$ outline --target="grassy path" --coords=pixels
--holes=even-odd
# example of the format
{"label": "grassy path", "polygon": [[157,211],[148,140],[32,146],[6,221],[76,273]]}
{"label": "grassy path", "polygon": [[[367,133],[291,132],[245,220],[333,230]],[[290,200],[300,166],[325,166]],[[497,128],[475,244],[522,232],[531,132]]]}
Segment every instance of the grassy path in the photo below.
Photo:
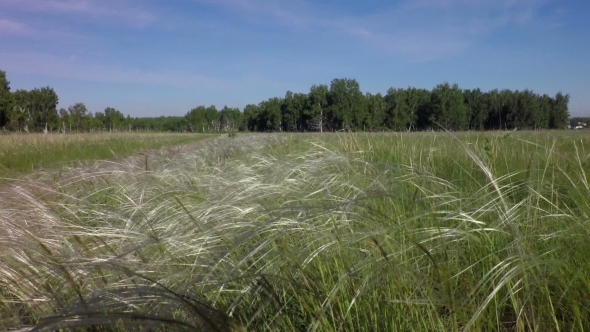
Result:
{"label": "grassy path", "polygon": [[[112,136],[103,134],[91,136],[77,135],[73,137],[51,137],[43,143],[39,141],[41,135],[32,135],[32,137],[21,137],[20,145],[30,149],[19,152],[16,147],[12,147],[13,154],[23,158],[4,162],[13,168],[3,167],[3,160],[0,158],[0,205],[18,208],[29,195],[41,196],[56,194],[55,187],[57,183],[63,188],[76,183],[88,173],[105,173],[132,170],[147,170],[155,158],[197,149],[220,135],[168,134],[116,134]],[[0,151],[9,151],[6,146],[0,143]],[[39,153],[36,157],[31,153],[35,150]]]}
{"label": "grassy path", "polygon": [[73,163],[82,161],[115,160],[130,156],[141,151],[156,150],[165,148],[190,144],[205,139],[217,136],[217,135],[178,134],[160,133],[153,134],[135,133],[104,133],[102,134],[70,134],[66,135],[58,134],[22,134],[0,135],[0,181],[4,178],[17,178],[47,168],[58,168],[67,166]]}

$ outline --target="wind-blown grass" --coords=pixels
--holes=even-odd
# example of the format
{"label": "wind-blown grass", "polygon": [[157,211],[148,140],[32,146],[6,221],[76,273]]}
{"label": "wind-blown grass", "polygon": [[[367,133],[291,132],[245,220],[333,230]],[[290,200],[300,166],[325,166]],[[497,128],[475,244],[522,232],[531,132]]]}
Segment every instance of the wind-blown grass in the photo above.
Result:
{"label": "wind-blown grass", "polygon": [[9,177],[13,178],[45,168],[53,168],[66,165],[72,162],[85,161],[94,161],[108,159],[116,159],[128,156],[142,150],[148,150],[191,143],[214,135],[177,134],[171,133],[107,133],[91,134],[85,133],[83,134],[18,134],[0,135],[0,179]]}
{"label": "wind-blown grass", "polygon": [[79,181],[56,187],[54,194],[39,197],[20,188],[19,208],[0,208],[0,286],[4,306],[2,322],[37,324],[37,328],[88,327],[127,330],[135,329],[285,331],[577,331],[590,330],[590,271],[589,212],[589,138],[575,132],[500,134],[402,134],[244,135],[211,142],[200,151],[172,155],[152,162],[149,171],[132,167],[114,172],[82,174]]}

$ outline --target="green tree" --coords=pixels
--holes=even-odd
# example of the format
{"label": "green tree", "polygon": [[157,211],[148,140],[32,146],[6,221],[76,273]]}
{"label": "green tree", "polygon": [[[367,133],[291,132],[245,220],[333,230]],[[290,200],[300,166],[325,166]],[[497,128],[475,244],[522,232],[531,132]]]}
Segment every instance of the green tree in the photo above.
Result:
{"label": "green tree", "polygon": [[104,119],[99,119],[102,116],[97,112],[94,117],[100,120],[103,126],[110,131],[117,130],[121,129],[124,124],[125,120],[124,114],[117,110],[111,107],[107,107],[104,111]]}
{"label": "green tree", "polygon": [[328,97],[329,109],[329,113],[327,117],[327,123],[331,130],[350,129],[356,126],[361,128],[366,124],[366,120],[368,116],[367,109],[365,106],[365,101],[364,96],[357,81],[353,79],[343,78],[345,79],[335,79],[331,81]]}
{"label": "green tree", "polygon": [[[421,117],[426,117],[426,119],[430,116],[430,108],[431,92],[426,89],[418,89],[410,86],[407,90],[407,98],[406,102],[409,109],[409,115],[407,121],[407,126],[409,130],[420,128]],[[431,125],[426,120],[425,125]]]}
{"label": "green tree", "polygon": [[299,113],[300,109],[296,104],[295,100],[294,93],[290,91],[287,91],[283,100],[281,107],[281,115],[282,119],[281,121],[282,131],[297,131],[299,126],[298,127],[298,122],[301,117]]}
{"label": "green tree", "polygon": [[242,114],[238,108],[230,108],[226,106],[219,112],[219,118],[220,130],[227,132],[233,131],[238,129],[242,122]]}
{"label": "green tree", "polygon": [[543,94],[543,95],[539,97],[539,113],[540,111],[539,119],[541,126],[541,128],[546,129],[550,128],[550,118],[552,106],[552,103],[553,99],[549,96],[547,94]]}
{"label": "green tree", "polygon": [[83,128],[83,123],[84,119],[88,117],[89,113],[84,103],[79,102],[68,108],[68,111],[71,118],[74,126],[77,132],[80,132]]}
{"label": "green tree", "polygon": [[293,102],[298,118],[296,122],[296,126],[295,130],[299,131],[303,131],[304,128],[305,116],[304,114],[310,106],[309,95],[305,93],[295,93]]}
{"label": "green tree", "polygon": [[190,132],[205,132],[220,131],[219,114],[215,106],[212,105],[208,107],[203,106],[199,106],[193,109],[186,114],[185,117]]}
{"label": "green tree", "polygon": [[72,119],[70,115],[66,109],[62,108],[60,108],[58,112],[60,125],[60,130],[62,133],[66,133],[67,131],[71,131],[71,128],[73,124]]}
{"label": "green tree", "polygon": [[551,108],[551,112],[549,116],[549,124],[550,128],[555,129],[561,129],[565,128],[569,115],[570,117],[568,107],[570,95],[561,93],[563,92],[558,92],[555,96],[553,102],[553,107]]}
{"label": "green tree", "polygon": [[271,98],[266,101],[262,102],[259,106],[261,110],[260,114],[260,120],[258,125],[260,130],[265,131],[279,131],[281,128],[281,109],[282,99],[274,97],[276,98]]}
{"label": "green tree", "polygon": [[30,104],[30,111],[33,123],[33,131],[57,130],[59,126],[59,118],[57,110],[57,106],[59,99],[57,95],[53,89],[49,87],[43,87],[45,88],[35,89],[29,92]]}
{"label": "green tree", "polygon": [[92,112],[88,111],[84,117],[82,119],[81,125],[82,131],[87,132],[91,132],[102,131],[103,129],[103,125],[101,121],[92,114]]}
{"label": "green tree", "polygon": [[408,104],[408,91],[404,89],[399,89],[389,88],[385,97],[385,101],[387,106],[386,113],[386,123],[387,127],[396,131],[405,130],[412,125],[415,121],[413,118],[412,110]]}
{"label": "green tree", "polygon": [[261,108],[257,105],[249,104],[245,106],[244,111],[243,119],[244,125],[246,130],[251,131],[259,131],[263,130],[259,127]]}
{"label": "green tree", "polygon": [[467,109],[468,119],[468,129],[473,130],[484,130],[487,120],[488,112],[485,95],[479,88],[471,90],[467,89],[463,91],[465,105]]}
{"label": "green tree", "polygon": [[438,85],[433,90],[431,96],[431,105],[432,109],[431,122],[436,124],[444,129],[453,130],[465,130],[468,121],[467,110],[465,106],[463,93],[457,84],[450,85],[450,84],[446,82]]}
{"label": "green tree", "polygon": [[101,130],[105,130],[107,127],[107,120],[104,112],[101,112],[99,111],[94,114],[94,118],[101,124],[100,129]]}
{"label": "green tree", "polygon": [[513,110],[510,121],[511,119],[513,122],[513,128],[532,129],[536,129],[547,128],[547,123],[543,124],[543,120],[544,116],[540,107],[540,97],[530,90],[526,89],[523,91],[515,93],[514,97],[516,100],[516,106]]}
{"label": "green tree", "polygon": [[500,129],[505,128],[505,119],[503,119],[503,112],[502,114],[503,107],[503,103],[502,98],[498,89],[494,89],[486,93],[486,96],[488,108],[488,122],[487,129]]}
{"label": "green tree", "polygon": [[321,133],[324,129],[327,110],[329,104],[328,100],[329,90],[327,85],[313,85],[308,94],[308,106],[303,110],[304,126],[305,130],[320,131]]}
{"label": "green tree", "polygon": [[31,99],[29,91],[19,89],[13,93],[13,102],[12,109],[8,115],[8,122],[11,129],[18,131],[24,131],[28,132],[33,123],[32,116],[32,106]]}
{"label": "green tree", "polygon": [[518,90],[514,91],[507,89],[503,89],[500,93],[500,98],[502,103],[501,112],[501,116],[503,123],[503,127],[500,129],[513,129],[517,128],[519,120],[518,115],[518,96],[520,93]]}
{"label": "green tree", "polygon": [[10,92],[10,82],[7,78],[6,72],[0,70],[0,129],[6,128],[9,122],[9,114],[13,106],[13,96]]}
{"label": "green tree", "polygon": [[383,96],[379,92],[375,95],[369,93],[365,93],[365,98],[367,102],[367,108],[369,116],[369,125],[367,129],[374,130],[380,130],[384,128],[385,124],[387,105]]}

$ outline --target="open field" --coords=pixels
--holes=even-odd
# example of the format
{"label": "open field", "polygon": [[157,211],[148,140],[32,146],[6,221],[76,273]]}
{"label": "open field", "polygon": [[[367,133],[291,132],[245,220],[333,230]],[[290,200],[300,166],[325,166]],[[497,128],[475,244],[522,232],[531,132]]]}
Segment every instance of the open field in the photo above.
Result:
{"label": "open field", "polygon": [[14,177],[48,167],[60,167],[76,161],[87,161],[122,158],[142,150],[159,149],[165,147],[181,145],[191,143],[214,135],[175,134],[111,133],[103,133],[99,134],[16,134],[0,135],[0,178]]}
{"label": "open field", "polygon": [[0,328],[37,324],[40,329],[101,325],[96,330],[150,330],[267,331],[590,331],[590,134],[566,130],[533,132],[366,134],[244,134],[205,142],[200,149],[162,156],[152,161],[149,170],[132,166],[114,171],[98,172],[84,169],[76,182],[53,183],[54,195],[39,196],[29,189],[15,189],[20,207],[0,207]]}

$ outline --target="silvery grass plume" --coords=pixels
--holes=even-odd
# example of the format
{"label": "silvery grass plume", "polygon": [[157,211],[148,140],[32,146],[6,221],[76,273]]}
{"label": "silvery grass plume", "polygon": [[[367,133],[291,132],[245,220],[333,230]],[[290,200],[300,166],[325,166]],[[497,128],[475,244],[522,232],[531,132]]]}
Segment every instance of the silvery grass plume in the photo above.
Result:
{"label": "silvery grass plume", "polygon": [[[394,331],[531,331],[588,329],[589,280],[584,272],[589,266],[584,260],[590,248],[586,242],[588,213],[585,151],[578,149],[573,163],[558,157],[553,146],[535,147],[537,161],[520,162],[520,149],[530,149],[534,142],[517,143],[511,137],[467,144],[461,139],[439,134],[399,135],[345,134],[302,135],[242,135],[215,141],[198,151],[182,152],[153,160],[148,171],[138,166],[82,172],[39,196],[21,188],[17,207],[2,207],[1,288],[7,312],[24,324],[35,324],[37,330],[74,329],[256,331]],[[499,144],[505,144],[503,155],[498,155]]]}

